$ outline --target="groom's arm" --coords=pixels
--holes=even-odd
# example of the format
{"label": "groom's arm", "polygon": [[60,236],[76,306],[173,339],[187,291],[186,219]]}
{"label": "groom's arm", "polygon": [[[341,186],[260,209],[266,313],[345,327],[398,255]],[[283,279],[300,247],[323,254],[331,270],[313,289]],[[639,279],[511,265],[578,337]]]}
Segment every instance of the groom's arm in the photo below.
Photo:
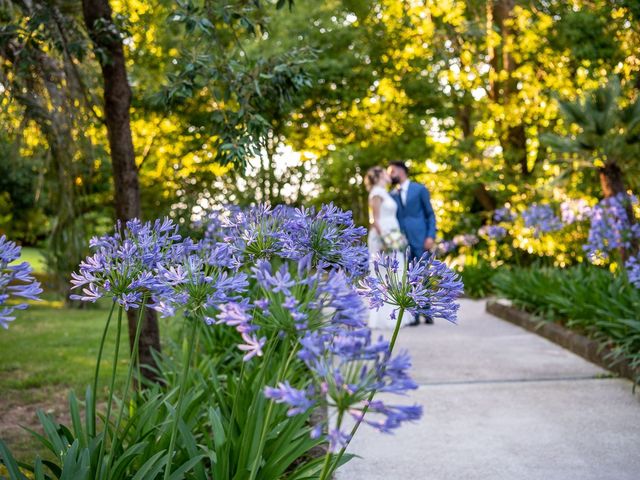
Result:
{"label": "groom's arm", "polygon": [[431,244],[435,240],[436,230],[436,225],[435,216],[430,200],[430,196],[428,190],[425,186],[422,186],[420,193],[420,200],[427,228],[427,239],[431,239]]}

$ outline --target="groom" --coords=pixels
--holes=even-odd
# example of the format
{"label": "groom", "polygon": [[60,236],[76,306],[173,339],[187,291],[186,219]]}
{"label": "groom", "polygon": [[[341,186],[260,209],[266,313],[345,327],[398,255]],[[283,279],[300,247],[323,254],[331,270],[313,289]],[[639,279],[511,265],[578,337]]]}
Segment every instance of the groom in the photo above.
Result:
{"label": "groom", "polygon": [[[388,171],[392,184],[397,187],[390,193],[398,205],[397,216],[400,226],[408,241],[410,249],[409,261],[420,257],[426,251],[431,251],[434,246],[436,227],[435,216],[431,205],[429,191],[424,185],[410,181],[408,177],[409,171],[405,163],[401,161],[394,161],[389,164]],[[426,323],[433,323],[433,320],[427,317]],[[416,319],[412,325],[417,325],[420,321]]]}

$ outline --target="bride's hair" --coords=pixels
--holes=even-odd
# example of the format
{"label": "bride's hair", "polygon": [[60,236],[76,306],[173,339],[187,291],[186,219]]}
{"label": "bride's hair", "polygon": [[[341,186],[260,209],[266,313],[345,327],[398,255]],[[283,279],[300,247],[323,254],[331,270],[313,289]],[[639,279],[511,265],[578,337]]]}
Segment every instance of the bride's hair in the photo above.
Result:
{"label": "bride's hair", "polygon": [[365,176],[364,180],[365,188],[369,191],[378,183],[381,177],[385,172],[384,168],[378,166],[374,166],[368,170]]}

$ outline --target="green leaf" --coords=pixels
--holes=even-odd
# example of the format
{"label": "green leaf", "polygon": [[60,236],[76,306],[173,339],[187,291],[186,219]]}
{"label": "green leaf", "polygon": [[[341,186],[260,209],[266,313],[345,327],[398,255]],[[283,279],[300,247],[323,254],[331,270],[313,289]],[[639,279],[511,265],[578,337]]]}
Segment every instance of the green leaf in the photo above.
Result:
{"label": "green leaf", "polygon": [[144,463],[140,469],[132,479],[133,480],[145,480],[153,478],[161,472],[164,467],[166,463],[166,450],[161,450],[151,457]]}
{"label": "green leaf", "polygon": [[0,458],[7,469],[11,480],[27,480],[27,476],[23,475],[18,466],[17,462],[11,453],[4,441],[0,440]]}

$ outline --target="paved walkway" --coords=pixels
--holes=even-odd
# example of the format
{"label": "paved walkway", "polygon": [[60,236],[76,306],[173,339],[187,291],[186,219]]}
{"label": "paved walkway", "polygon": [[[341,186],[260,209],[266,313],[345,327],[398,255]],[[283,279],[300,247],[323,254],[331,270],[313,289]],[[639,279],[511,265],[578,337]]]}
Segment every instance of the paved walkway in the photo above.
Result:
{"label": "paved walkway", "polygon": [[341,469],[337,480],[443,480],[502,479],[525,480],[638,480],[640,476],[640,394],[633,395],[630,381],[613,378],[604,370],[536,335],[485,313],[484,302],[463,299],[458,326],[437,320],[435,325],[404,328],[400,333],[399,347],[410,349],[414,363],[414,377],[421,387],[404,401],[423,404],[424,416],[420,422],[403,427],[393,435],[383,435],[363,425],[349,450],[363,458],[355,458]]}

